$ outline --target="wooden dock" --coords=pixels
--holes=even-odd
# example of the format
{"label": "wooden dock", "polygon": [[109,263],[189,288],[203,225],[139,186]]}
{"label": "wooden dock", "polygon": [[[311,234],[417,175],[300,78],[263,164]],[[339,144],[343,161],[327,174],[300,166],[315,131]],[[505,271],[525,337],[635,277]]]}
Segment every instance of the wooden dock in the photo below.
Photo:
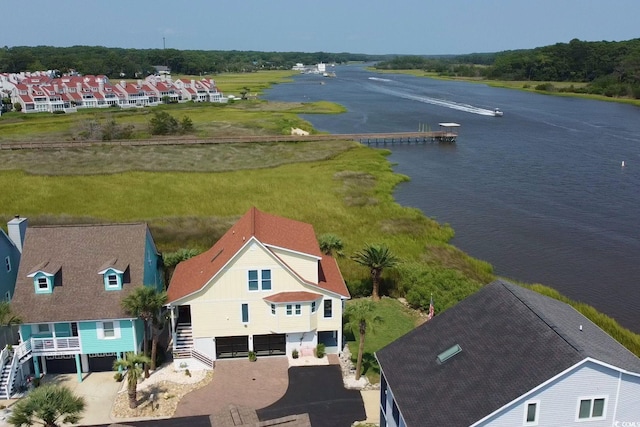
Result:
{"label": "wooden dock", "polygon": [[100,145],[125,146],[189,145],[244,143],[266,143],[339,140],[354,140],[364,144],[373,145],[435,143],[455,143],[457,138],[457,132],[443,130],[445,131],[415,132],[376,133],[344,134],[321,134],[300,136],[294,135],[239,136],[204,138],[164,138],[141,140],[87,141],[49,141],[43,140],[19,142],[12,141],[8,142],[0,142],[0,149],[8,150],[35,149],[80,148]]}

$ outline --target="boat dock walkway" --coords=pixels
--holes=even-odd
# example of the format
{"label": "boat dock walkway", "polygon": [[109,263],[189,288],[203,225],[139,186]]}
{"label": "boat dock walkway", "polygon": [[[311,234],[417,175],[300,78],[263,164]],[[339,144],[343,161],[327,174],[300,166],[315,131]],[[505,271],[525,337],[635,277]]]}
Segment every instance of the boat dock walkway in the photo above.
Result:
{"label": "boat dock walkway", "polygon": [[171,138],[136,140],[90,141],[51,141],[41,140],[20,142],[12,141],[4,142],[0,141],[0,149],[10,150],[31,149],[76,148],[100,145],[139,146],[174,145],[224,144],[233,143],[265,143],[315,141],[342,140],[354,140],[366,145],[374,145],[424,143],[434,142],[441,143],[456,143],[457,133],[450,130],[442,130],[440,131],[417,132],[373,133],[347,134],[320,134],[300,136],[293,135],[242,136],[203,138]]}

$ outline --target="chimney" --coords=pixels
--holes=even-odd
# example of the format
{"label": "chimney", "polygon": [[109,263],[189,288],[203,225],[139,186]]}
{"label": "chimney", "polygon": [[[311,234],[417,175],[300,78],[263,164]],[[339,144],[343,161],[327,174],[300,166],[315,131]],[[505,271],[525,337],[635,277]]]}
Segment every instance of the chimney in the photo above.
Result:
{"label": "chimney", "polygon": [[28,221],[27,218],[21,218],[18,214],[14,218],[7,223],[9,237],[14,244],[17,248],[20,253],[22,253],[26,230],[28,225]]}

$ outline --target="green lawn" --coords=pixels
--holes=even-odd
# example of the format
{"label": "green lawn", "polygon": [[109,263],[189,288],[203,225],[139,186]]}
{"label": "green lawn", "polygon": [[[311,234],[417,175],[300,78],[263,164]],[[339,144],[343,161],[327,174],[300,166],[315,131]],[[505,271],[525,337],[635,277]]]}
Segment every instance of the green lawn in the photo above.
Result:
{"label": "green lawn", "polygon": [[[370,382],[375,383],[379,382],[380,376],[379,367],[373,353],[382,348],[413,329],[422,321],[421,317],[413,310],[406,307],[397,300],[389,298],[384,298],[375,304],[375,311],[374,316],[379,316],[381,321],[368,329],[365,338],[365,351],[363,355],[363,374],[366,375]],[[345,334],[354,365],[357,357],[359,344],[359,334],[356,329],[355,336],[351,331],[345,330]],[[352,304],[355,300],[347,302],[347,305]]]}

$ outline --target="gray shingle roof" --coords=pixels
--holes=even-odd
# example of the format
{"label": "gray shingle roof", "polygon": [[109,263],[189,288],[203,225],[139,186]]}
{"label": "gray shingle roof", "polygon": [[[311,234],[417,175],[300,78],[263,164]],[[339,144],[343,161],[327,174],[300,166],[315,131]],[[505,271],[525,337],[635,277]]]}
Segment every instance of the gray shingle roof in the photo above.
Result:
{"label": "gray shingle roof", "polygon": [[[13,309],[22,319],[24,323],[32,323],[102,319],[131,318],[122,310],[120,301],[134,289],[143,284],[145,261],[145,247],[147,232],[147,224],[134,224],[89,225],[69,226],[31,227],[27,229],[22,258],[20,263],[14,296],[11,303]],[[118,267],[128,266],[125,272],[125,281],[122,291],[106,291],[104,287],[103,276],[97,273],[106,265],[115,262]],[[33,279],[27,275],[41,269],[45,266],[56,266],[55,286],[52,294],[35,294]]]}
{"label": "gray shingle roof", "polygon": [[[569,305],[507,282],[496,280],[468,298],[375,353],[385,376],[408,426],[432,425],[467,426],[479,420],[554,376],[588,357],[593,358],[629,371],[640,373],[640,360],[616,341]],[[463,351],[441,364],[436,362],[437,355],[456,344],[460,345]]]}

